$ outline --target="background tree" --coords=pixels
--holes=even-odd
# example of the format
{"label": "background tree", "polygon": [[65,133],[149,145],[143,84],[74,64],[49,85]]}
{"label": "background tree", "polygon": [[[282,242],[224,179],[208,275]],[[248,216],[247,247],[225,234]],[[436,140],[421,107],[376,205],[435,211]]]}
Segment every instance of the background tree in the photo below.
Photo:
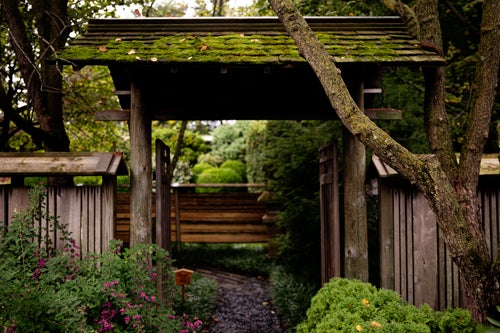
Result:
{"label": "background tree", "polygon": [[[493,0],[484,0],[482,6],[481,40],[477,57],[474,86],[460,163],[456,161],[452,143],[450,127],[445,107],[445,91],[444,68],[426,69],[424,73],[426,86],[425,97],[425,112],[427,133],[431,150],[436,156],[423,159],[407,150],[365,116],[359,109],[351,97],[332,59],[317,40],[300,13],[289,0],[268,0],[301,52],[318,76],[332,105],[344,126],[374,153],[421,190],[435,214],[451,257],[460,269],[472,301],[471,311],[477,320],[484,321],[487,313],[500,301],[500,265],[498,253],[492,258],[489,254],[482,230],[477,193],[477,186],[480,163],[489,128],[498,77],[500,54],[500,2]],[[405,9],[399,14],[416,13],[413,17],[407,18],[407,23],[412,23],[412,32],[418,26],[418,36],[421,42],[441,50],[441,32],[438,17],[437,1],[431,0],[416,1],[415,11],[399,2],[394,2],[394,9]]]}
{"label": "background tree", "polygon": [[[183,15],[187,6],[183,4],[166,3],[159,7],[155,7],[155,0],[100,0],[88,1],[66,0],[20,0],[0,0],[0,46],[3,51],[0,55],[0,127],[0,150],[29,150],[66,151],[70,150],[70,140],[65,128],[63,108],[63,94],[72,90],[63,84],[63,75],[57,61],[52,58],[56,51],[64,47],[69,39],[73,38],[83,31],[89,18],[115,16],[118,6],[129,7],[133,4],[143,9],[147,14],[164,16]],[[76,120],[73,113],[67,116],[72,121]],[[75,76],[69,78],[67,83],[75,82]],[[83,103],[79,106],[84,106],[89,103]],[[92,95],[88,101],[92,103]],[[80,95],[80,101],[85,95]],[[69,96],[69,101],[74,97]]]}
{"label": "background tree", "polygon": [[[62,79],[56,64],[46,62],[54,51],[63,48],[70,32],[67,9],[67,0],[21,2],[10,0],[3,0],[0,4],[3,17],[2,23],[8,27],[8,34],[2,35],[9,40],[2,43],[8,47],[3,50],[14,50],[15,56],[9,57],[12,74],[10,78],[14,80],[22,79],[28,97],[23,101],[26,107],[19,108],[15,105],[5,105],[4,114],[4,121],[11,121],[24,131],[32,136],[37,147],[43,147],[50,151],[69,151],[69,140],[64,128],[62,113]],[[37,125],[33,121],[33,115],[36,115]],[[9,124],[3,123],[7,128]]]}
{"label": "background tree", "polygon": [[265,142],[259,147],[262,151],[261,167],[266,179],[266,189],[273,193],[273,201],[278,207],[281,212],[278,224],[280,231],[278,238],[273,241],[278,249],[277,261],[289,272],[294,274],[299,281],[311,281],[318,289],[321,283],[320,245],[318,238],[320,234],[319,183],[319,148],[340,135],[340,124],[336,121],[268,121],[265,136]]}

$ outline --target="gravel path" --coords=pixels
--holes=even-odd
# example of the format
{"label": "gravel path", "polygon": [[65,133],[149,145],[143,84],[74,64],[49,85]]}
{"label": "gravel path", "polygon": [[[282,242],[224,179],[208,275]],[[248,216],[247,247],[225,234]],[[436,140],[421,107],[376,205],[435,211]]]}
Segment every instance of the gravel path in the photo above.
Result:
{"label": "gravel path", "polygon": [[269,283],[264,279],[243,276],[235,274],[211,270],[197,270],[202,274],[215,278],[218,283],[218,304],[209,329],[207,333],[281,333],[285,332],[281,325],[277,312],[274,308],[271,300]]}

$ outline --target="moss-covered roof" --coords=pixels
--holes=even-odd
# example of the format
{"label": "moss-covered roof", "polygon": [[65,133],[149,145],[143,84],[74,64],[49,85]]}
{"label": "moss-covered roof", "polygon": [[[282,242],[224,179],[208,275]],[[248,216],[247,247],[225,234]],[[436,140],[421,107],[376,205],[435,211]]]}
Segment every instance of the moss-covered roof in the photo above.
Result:
{"label": "moss-covered roof", "polygon": [[[153,18],[131,19],[97,19],[89,21],[87,32],[73,41],[70,45],[59,54],[60,58],[79,65],[146,64],[162,63],[171,64],[242,64],[283,65],[306,62],[300,55],[294,42],[288,35],[280,21],[275,17],[214,18]],[[402,21],[397,17],[307,17],[306,19],[318,38],[338,63],[373,63],[391,65],[443,65],[444,59],[434,52],[423,48],[418,42],[410,37]]]}

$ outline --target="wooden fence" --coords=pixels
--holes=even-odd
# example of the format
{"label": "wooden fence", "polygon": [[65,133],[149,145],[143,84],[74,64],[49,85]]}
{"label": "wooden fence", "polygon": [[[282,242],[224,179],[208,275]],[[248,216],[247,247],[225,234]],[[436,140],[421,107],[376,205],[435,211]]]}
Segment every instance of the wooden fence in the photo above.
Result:
{"label": "wooden fence", "polygon": [[[171,241],[176,242],[215,243],[251,243],[268,242],[271,226],[263,222],[263,218],[266,213],[266,205],[258,202],[259,193],[238,192],[216,193],[188,193],[174,190],[170,200],[171,210]],[[117,212],[116,237],[129,243],[130,219],[130,193],[118,193],[117,200]],[[155,218],[156,197],[153,193],[153,218]]]}
{"label": "wooden fence", "polygon": [[[88,186],[72,187],[47,187],[44,201],[40,204],[41,219],[35,222],[35,226],[41,230],[48,230],[52,217],[57,217],[58,221],[62,223],[71,234],[80,248],[80,255],[85,256],[87,252],[100,253],[106,249],[111,239],[115,238],[115,229],[113,224],[115,211],[114,207],[115,191],[114,187],[100,186]],[[9,224],[15,213],[25,209],[29,206],[29,187],[22,187],[0,186],[0,225]],[[64,245],[59,238],[62,234],[48,234],[53,244],[58,248],[62,248]]]}
{"label": "wooden fence", "polygon": [[[464,291],[459,270],[449,257],[447,247],[441,238],[440,231],[437,225],[435,215],[431,210],[422,194],[416,190],[381,163],[379,162],[379,174],[385,174],[379,181],[379,228],[381,253],[380,254],[380,265],[381,287],[397,291],[406,301],[417,306],[425,303],[436,309],[443,310],[449,307],[467,307],[467,301]],[[500,238],[500,191],[498,177],[489,175],[480,178],[480,195],[484,228],[491,256],[497,255]]]}

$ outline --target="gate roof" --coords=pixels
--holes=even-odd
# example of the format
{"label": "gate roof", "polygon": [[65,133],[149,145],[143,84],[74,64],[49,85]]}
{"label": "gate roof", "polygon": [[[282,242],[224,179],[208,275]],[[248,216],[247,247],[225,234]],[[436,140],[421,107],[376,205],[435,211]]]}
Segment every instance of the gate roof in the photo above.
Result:
{"label": "gate roof", "polygon": [[[60,54],[60,58],[69,60],[73,63],[86,65],[93,64],[109,65],[122,64],[154,64],[158,63],[179,64],[216,64],[239,65],[252,64],[285,66],[298,63],[302,64],[307,61],[298,53],[297,47],[277,17],[254,17],[242,18],[220,17],[204,17],[202,18],[154,18],[132,19],[95,19],[89,21],[87,33],[74,40],[69,47]],[[416,40],[410,37],[402,20],[398,17],[306,17],[308,24],[337,63],[371,63],[397,65],[443,65],[443,58],[432,51],[424,49]]]}
{"label": "gate roof", "polygon": [[[122,110],[129,110],[131,82],[140,82],[145,93],[143,97],[147,109],[152,115],[152,119],[167,120],[284,119],[337,119],[319,81],[307,62],[299,53],[296,45],[277,17],[204,17],[194,18],[95,19],[89,21],[87,32],[76,39],[58,55],[60,60],[77,66],[94,65],[107,65],[110,69],[121,105]],[[365,81],[365,87],[375,87],[367,81],[376,79],[382,66],[442,66],[445,60],[434,51],[425,48],[408,34],[404,24],[399,17],[379,17],[306,17],[307,22],[341,69],[344,80],[354,77],[358,81]],[[126,120],[129,114],[125,112],[106,113],[104,118],[112,120]]]}

